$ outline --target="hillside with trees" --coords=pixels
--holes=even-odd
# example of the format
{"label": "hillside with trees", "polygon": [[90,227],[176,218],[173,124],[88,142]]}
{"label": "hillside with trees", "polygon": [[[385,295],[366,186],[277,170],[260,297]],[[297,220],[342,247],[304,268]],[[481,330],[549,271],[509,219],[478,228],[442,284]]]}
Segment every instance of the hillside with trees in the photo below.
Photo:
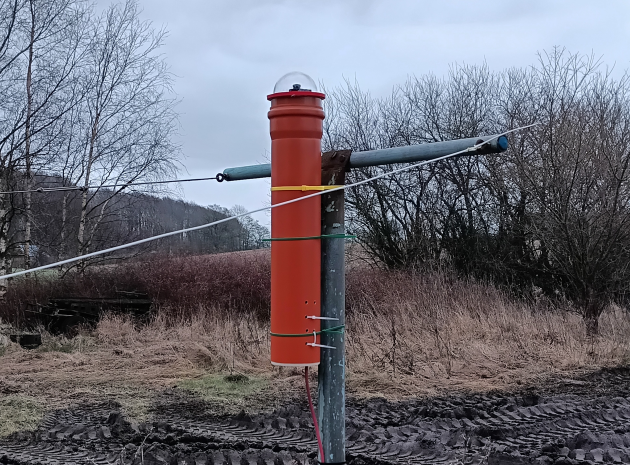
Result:
{"label": "hillside with trees", "polygon": [[[113,197],[110,189],[103,189],[101,194],[93,197],[93,203],[109,201],[108,207],[93,235],[90,245],[85,251],[101,250],[121,244],[181,229],[188,228],[220,220],[245,209],[239,206],[229,209],[215,205],[205,207],[171,197],[147,194],[142,192],[121,192]],[[33,193],[33,217],[37,219],[32,230],[31,262],[32,266],[50,263],[80,254],[79,245],[67,239],[76,237],[80,223],[82,191],[56,192]],[[248,216],[238,221],[231,221],[209,228],[177,235],[151,242],[132,250],[128,250],[91,261],[90,264],[151,252],[172,255],[205,254],[246,250],[264,247],[263,239],[269,237],[269,230]],[[24,265],[21,245],[12,261],[14,267],[21,269]],[[40,186],[54,185],[50,182],[36,177],[36,184]],[[23,224],[23,218],[18,215],[16,225]]]}
{"label": "hillside with trees", "polygon": [[[128,186],[140,182],[146,183],[174,178],[180,166],[181,151],[174,141],[177,131],[176,97],[172,91],[173,77],[160,51],[166,32],[140,19],[138,1],[130,0],[113,4],[98,15],[90,2],[83,0],[0,0],[0,275],[16,268],[28,268],[166,232],[225,218],[231,212],[221,207],[204,207],[166,197],[169,192],[150,186]],[[261,239],[269,233],[255,221],[247,218],[239,222],[163,240],[132,253],[155,251],[170,253],[211,253],[261,247]],[[59,189],[54,192],[38,192],[42,187]],[[1,280],[0,294],[4,294],[7,281]],[[79,262],[80,267],[103,261]]]}

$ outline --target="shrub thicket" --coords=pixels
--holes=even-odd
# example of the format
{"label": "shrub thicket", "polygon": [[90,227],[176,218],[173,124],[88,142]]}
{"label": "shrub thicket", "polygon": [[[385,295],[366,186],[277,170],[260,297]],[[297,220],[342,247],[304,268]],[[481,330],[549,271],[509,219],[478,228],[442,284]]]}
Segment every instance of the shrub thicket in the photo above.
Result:
{"label": "shrub thicket", "polygon": [[116,297],[118,291],[129,291],[145,293],[153,300],[155,308],[161,310],[163,314],[179,318],[190,316],[200,311],[210,309],[221,312],[254,314],[261,320],[269,319],[270,287],[270,261],[269,250],[238,253],[182,257],[156,257],[146,260],[89,268],[82,274],[71,272],[62,277],[54,278],[49,275],[28,275],[14,280],[0,306],[0,319],[20,325],[29,322],[27,310],[31,304],[45,305],[52,298],[82,297],[95,299]]}

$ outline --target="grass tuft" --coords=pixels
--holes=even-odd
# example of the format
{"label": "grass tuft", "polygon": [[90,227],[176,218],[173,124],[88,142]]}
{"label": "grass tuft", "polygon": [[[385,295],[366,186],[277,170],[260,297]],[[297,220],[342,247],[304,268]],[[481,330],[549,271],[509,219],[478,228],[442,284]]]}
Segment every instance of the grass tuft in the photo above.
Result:
{"label": "grass tuft", "polygon": [[42,404],[33,398],[16,395],[10,395],[0,399],[0,437],[5,437],[17,432],[32,431],[37,428],[42,419],[44,411]]}
{"label": "grass tuft", "polygon": [[231,374],[226,376],[219,374],[212,374],[196,379],[183,380],[179,383],[179,387],[199,395],[205,400],[214,401],[236,401],[258,393],[267,387],[268,383],[265,379],[249,377],[241,374]]}
{"label": "grass tuft", "polygon": [[37,353],[56,352],[70,354],[74,352],[86,352],[95,347],[95,340],[93,337],[82,334],[80,334],[72,338],[68,338],[64,336],[53,336],[46,331],[40,328],[42,335],[42,345],[33,350]]}

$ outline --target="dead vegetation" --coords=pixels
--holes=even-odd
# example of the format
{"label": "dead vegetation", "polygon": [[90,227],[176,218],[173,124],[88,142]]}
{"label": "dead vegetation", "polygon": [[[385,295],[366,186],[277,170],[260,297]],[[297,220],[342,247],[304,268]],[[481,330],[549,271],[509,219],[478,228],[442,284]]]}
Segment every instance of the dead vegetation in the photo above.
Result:
{"label": "dead vegetation", "polygon": [[[146,325],[120,315],[105,315],[94,329],[82,328],[74,338],[44,334],[42,347],[27,351],[5,337],[11,326],[2,325],[0,339],[0,390],[2,435],[34,426],[46,410],[84,403],[118,402],[127,416],[137,422],[148,419],[157,399],[173,387],[203,399],[224,413],[270,408],[304,396],[301,370],[273,368],[269,361],[269,254],[262,251],[220,256],[164,259],[92,270],[83,277],[71,276],[60,288],[82,295],[103,295],[118,290],[147,292],[155,302],[156,314]],[[630,361],[630,315],[622,308],[610,306],[600,319],[600,336],[588,337],[581,317],[569,306],[542,300],[529,302],[518,300],[490,285],[463,280],[441,273],[400,273],[370,269],[357,263],[347,273],[347,361],[349,394],[355,397],[378,396],[393,398],[503,389],[518,389],[569,379],[601,368],[625,365]],[[14,327],[24,323],[18,312],[9,313],[31,298],[48,298],[59,291],[51,280],[33,278],[10,290],[2,310]]]}
{"label": "dead vegetation", "polygon": [[348,364],[351,386],[356,393],[383,395],[388,392],[400,395],[435,394],[446,391],[471,390],[512,389],[560,378],[567,378],[602,367],[626,364],[630,353],[629,333],[630,319],[627,312],[617,307],[610,307],[600,319],[601,335],[596,337],[587,336],[582,319],[568,307],[558,308],[545,301],[527,303],[515,301],[492,286],[458,280],[439,274],[422,275],[398,274],[372,271],[349,277],[348,290],[350,305],[348,331]]}
{"label": "dead vegetation", "polygon": [[[349,391],[356,396],[406,397],[452,392],[518,388],[570,377],[603,367],[627,364],[630,353],[630,319],[625,311],[616,307],[609,308],[601,318],[601,336],[587,337],[581,316],[543,301],[528,303],[516,301],[492,286],[459,280],[442,274],[406,274],[362,269],[358,266],[348,274],[347,309],[347,354]],[[210,301],[199,302],[195,312],[181,312],[164,305],[148,325],[135,324],[131,319],[112,315],[104,317],[94,331],[84,332],[72,339],[45,335],[43,346],[29,352],[14,344],[5,345],[0,365],[0,392],[46,400],[49,407],[90,400],[112,399],[120,402],[127,411],[137,417],[145,417],[155,394],[169,387],[179,387],[235,408],[243,407],[242,399],[250,395],[260,405],[270,405],[281,396],[301,394],[300,371],[274,368],[269,363],[269,321],[260,315],[260,309],[231,311],[216,307]],[[234,386],[223,386],[222,375],[244,374],[254,381],[238,396],[228,395]]]}
{"label": "dead vegetation", "polygon": [[13,281],[0,305],[0,319],[21,327],[29,324],[26,311],[34,304],[46,305],[50,299],[74,297],[95,299],[116,297],[118,291],[133,291],[147,295],[161,311],[163,316],[167,316],[174,321],[195,316],[201,307],[232,314],[253,314],[260,319],[269,318],[270,287],[270,249],[198,256],[181,256],[177,257],[151,256],[144,260],[130,261],[115,265],[93,266],[81,273],[69,272],[61,280],[56,275],[45,272],[17,278]]}
{"label": "dead vegetation", "polygon": [[[38,425],[42,418],[44,411],[44,407],[41,400],[17,395],[12,395],[4,396],[0,396],[0,438],[7,436],[17,431],[32,430]],[[0,390],[2,385],[0,383]]]}

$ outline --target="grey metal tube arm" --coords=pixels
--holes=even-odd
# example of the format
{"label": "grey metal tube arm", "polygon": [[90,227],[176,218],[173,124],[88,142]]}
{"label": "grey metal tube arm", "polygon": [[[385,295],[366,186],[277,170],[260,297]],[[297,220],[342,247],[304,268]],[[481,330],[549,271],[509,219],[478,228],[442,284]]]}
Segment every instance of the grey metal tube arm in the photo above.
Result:
{"label": "grey metal tube arm", "polygon": [[[359,152],[352,152],[349,163],[349,168],[357,168],[397,163],[410,163],[433,159],[470,148],[494,137],[494,139],[478,149],[467,153],[467,155],[474,155],[504,152],[508,147],[508,140],[506,135],[495,135],[439,142],[406,146],[384,149]],[[261,164],[225,169],[223,172],[224,180],[231,181],[271,177],[271,164]]]}

